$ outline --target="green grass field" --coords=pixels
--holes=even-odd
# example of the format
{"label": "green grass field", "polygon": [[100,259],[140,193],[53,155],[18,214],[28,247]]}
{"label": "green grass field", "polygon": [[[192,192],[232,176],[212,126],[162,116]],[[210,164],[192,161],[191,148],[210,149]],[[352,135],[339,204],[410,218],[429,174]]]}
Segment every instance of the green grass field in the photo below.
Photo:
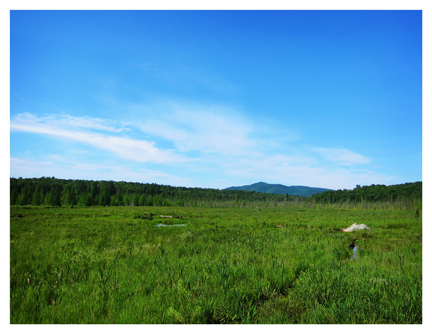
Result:
{"label": "green grass field", "polygon": [[[238,323],[247,324],[340,323],[422,323],[422,218],[415,218],[415,211],[355,210],[332,208],[247,208],[118,207],[62,208],[10,206],[10,323],[30,323],[105,324]],[[345,233],[334,229],[347,227],[354,223],[367,224],[373,230]],[[358,248],[357,257],[352,260],[353,252],[348,246],[354,237]]]}

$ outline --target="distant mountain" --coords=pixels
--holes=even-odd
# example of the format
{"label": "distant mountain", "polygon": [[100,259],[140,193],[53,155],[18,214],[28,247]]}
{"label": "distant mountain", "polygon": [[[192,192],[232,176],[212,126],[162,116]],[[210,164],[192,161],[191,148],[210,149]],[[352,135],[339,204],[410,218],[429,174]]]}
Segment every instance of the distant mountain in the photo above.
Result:
{"label": "distant mountain", "polygon": [[326,191],[334,191],[331,189],[322,188],[318,188],[303,186],[286,186],[279,184],[268,184],[264,182],[259,182],[254,184],[242,186],[225,188],[224,190],[236,190],[253,191],[266,193],[281,194],[285,194],[303,196],[309,196]]}

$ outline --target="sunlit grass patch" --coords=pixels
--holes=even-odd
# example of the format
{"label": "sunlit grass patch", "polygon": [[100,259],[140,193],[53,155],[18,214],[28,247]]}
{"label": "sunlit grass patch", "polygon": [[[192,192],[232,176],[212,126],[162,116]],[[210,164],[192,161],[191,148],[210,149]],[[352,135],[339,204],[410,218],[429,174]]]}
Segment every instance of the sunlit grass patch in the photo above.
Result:
{"label": "sunlit grass patch", "polygon": [[[422,323],[422,238],[421,219],[416,219],[404,212],[326,209],[269,208],[190,208],[154,207],[95,207],[74,209],[66,208],[29,208],[11,207],[10,240],[10,323],[386,323]],[[346,233],[332,229],[349,226],[355,222],[368,224],[372,230]],[[156,227],[163,222],[168,224],[187,224],[179,227]],[[352,259],[353,250],[348,246],[355,239],[357,257]]]}

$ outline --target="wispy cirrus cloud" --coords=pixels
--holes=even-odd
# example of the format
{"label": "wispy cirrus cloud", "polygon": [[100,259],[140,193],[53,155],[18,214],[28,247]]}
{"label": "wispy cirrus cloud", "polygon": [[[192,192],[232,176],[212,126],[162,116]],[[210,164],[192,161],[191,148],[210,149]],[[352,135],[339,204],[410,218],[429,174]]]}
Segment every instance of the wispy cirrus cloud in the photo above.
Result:
{"label": "wispy cirrus cloud", "polygon": [[318,147],[311,150],[319,153],[327,160],[344,165],[364,164],[372,162],[371,160],[364,156],[346,149],[340,148],[328,148]]}
{"label": "wispy cirrus cloud", "polygon": [[[64,124],[77,127],[86,128],[97,130],[101,130],[118,133],[130,129],[123,126],[119,127],[116,126],[117,122],[110,120],[106,120],[98,118],[82,117],[75,117],[68,115],[61,115],[64,116],[60,119],[53,119],[54,124],[59,123],[59,125]],[[124,123],[119,125],[125,125]]]}
{"label": "wispy cirrus cloud", "polygon": [[36,116],[30,113],[26,112],[18,114],[13,117],[13,122],[26,123],[42,123],[61,128],[85,128],[95,130],[101,130],[111,132],[121,132],[129,129],[125,127],[128,123],[115,121],[111,120],[85,116],[83,117],[77,117],[62,113],[63,114],[55,114],[40,116]]}
{"label": "wispy cirrus cloud", "polygon": [[[140,140],[123,137],[102,134],[94,131],[88,131],[70,130],[71,123],[66,121],[69,117],[64,117],[59,120],[54,115],[46,117],[39,118],[31,114],[27,113],[25,114],[20,114],[13,118],[10,123],[10,127],[11,131],[18,131],[53,136],[65,140],[81,142],[103,150],[111,152],[122,158],[135,161],[142,162],[169,163],[190,161],[192,160],[175,153],[169,150],[162,150],[155,147],[155,143],[144,140]],[[100,122],[94,122],[94,119],[90,119],[85,122],[81,119],[77,120],[71,117],[74,128],[83,126],[89,128],[91,124],[96,125],[90,128],[94,130],[106,129],[106,127],[101,125]]]}
{"label": "wispy cirrus cloud", "polygon": [[247,118],[242,116],[238,111],[228,106],[191,103],[181,103],[170,101],[169,102],[157,103],[150,105],[137,105],[129,106],[135,113],[140,115],[141,121],[137,123],[141,131],[147,134],[172,141],[177,149],[183,152],[197,150],[203,153],[219,153],[225,155],[238,155],[247,154],[257,146],[251,136],[254,130],[254,125]]}

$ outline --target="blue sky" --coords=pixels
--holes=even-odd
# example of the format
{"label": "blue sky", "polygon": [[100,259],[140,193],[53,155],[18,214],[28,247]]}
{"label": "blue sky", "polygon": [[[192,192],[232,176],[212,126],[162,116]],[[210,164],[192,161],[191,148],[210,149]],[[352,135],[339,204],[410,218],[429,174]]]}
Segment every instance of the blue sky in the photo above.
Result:
{"label": "blue sky", "polygon": [[341,189],[351,189],[357,185],[384,184],[388,185],[422,180],[422,11],[10,11],[10,177],[54,176],[58,178],[127,181],[220,189],[262,181],[272,183]]}

